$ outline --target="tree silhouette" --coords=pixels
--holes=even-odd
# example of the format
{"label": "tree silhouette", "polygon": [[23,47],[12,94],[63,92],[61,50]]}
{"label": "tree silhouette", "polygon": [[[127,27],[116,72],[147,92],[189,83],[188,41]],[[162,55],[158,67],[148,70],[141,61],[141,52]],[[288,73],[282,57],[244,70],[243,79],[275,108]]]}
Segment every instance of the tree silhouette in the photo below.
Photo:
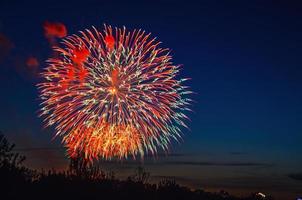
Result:
{"label": "tree silhouette", "polygon": [[139,166],[139,167],[135,169],[135,173],[132,177],[132,179],[133,181],[145,184],[148,183],[148,182],[150,178],[150,173],[145,171],[145,169],[143,167]]}
{"label": "tree silhouette", "polygon": [[16,167],[20,166],[26,158],[24,157],[26,156],[22,156],[17,153],[13,152],[13,150],[15,146],[15,144],[10,144],[8,141],[0,131],[0,166],[8,165]]}
{"label": "tree silhouette", "polygon": [[27,168],[22,165],[25,159],[25,156],[23,156],[18,153],[14,152],[15,144],[10,144],[3,134],[0,132],[0,173],[1,181],[3,186],[2,187],[3,191],[1,195],[4,196],[14,198],[21,193],[24,193],[26,189],[29,184],[35,177],[35,171]]}
{"label": "tree silhouette", "polygon": [[114,175],[110,174],[112,175],[107,174],[101,169],[99,165],[93,165],[90,161],[85,158],[85,156],[79,153],[78,156],[71,158],[70,157],[70,162],[68,172],[71,175],[73,175],[79,178],[94,180],[103,179],[108,178],[109,176],[113,176],[111,177],[114,178]]}

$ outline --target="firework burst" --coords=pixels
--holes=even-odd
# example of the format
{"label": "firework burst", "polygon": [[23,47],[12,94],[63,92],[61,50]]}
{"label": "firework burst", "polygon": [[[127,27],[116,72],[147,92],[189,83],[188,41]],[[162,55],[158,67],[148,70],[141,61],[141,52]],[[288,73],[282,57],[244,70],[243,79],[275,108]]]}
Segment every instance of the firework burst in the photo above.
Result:
{"label": "firework burst", "polygon": [[42,103],[41,113],[47,126],[55,125],[56,131],[56,136],[61,136],[63,144],[67,147],[68,156],[74,157],[81,151],[88,160],[100,158],[110,159],[114,157],[123,158],[141,156],[148,153],[156,154],[159,148],[167,151],[172,140],[179,140],[181,136],[180,126],[186,127],[184,120],[188,117],[183,113],[189,109],[190,99],[186,98],[187,94],[192,93],[182,83],[188,79],[176,79],[181,66],[172,64],[169,49],[158,48],[160,43],[141,30],[128,31],[124,28],[120,29],[105,25],[104,31],[100,32],[94,28],[82,32],[78,35],[69,36],[63,39],[62,46],[53,48],[59,56],[48,59],[48,65],[42,73],[43,81],[38,86]]}

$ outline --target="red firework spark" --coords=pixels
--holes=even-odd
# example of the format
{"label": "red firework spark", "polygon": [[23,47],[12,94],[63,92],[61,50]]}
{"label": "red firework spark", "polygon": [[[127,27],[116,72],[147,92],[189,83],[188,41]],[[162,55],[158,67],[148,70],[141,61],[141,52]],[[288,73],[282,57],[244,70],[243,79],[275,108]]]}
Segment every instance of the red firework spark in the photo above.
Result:
{"label": "red firework spark", "polygon": [[44,28],[45,36],[49,38],[53,37],[62,38],[66,36],[67,34],[67,30],[64,24],[62,23],[55,22],[51,22],[45,21],[47,22],[44,22],[43,26]]}

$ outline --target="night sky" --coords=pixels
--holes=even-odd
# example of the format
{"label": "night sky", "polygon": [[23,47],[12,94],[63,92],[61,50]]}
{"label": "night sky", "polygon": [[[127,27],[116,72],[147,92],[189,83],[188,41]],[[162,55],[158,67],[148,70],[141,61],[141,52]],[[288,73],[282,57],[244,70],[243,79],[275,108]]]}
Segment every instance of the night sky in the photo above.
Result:
{"label": "night sky", "polygon": [[[37,73],[46,66],[45,61],[52,53],[49,42],[44,36],[42,24],[46,21],[65,23],[69,35],[92,26],[102,29],[104,23],[119,27],[125,26],[130,30],[142,28],[162,41],[161,47],[172,48],[173,62],[184,66],[180,76],[193,78],[187,84],[196,93],[190,96],[196,101],[191,107],[194,112],[188,114],[192,120],[188,124],[190,130],[184,130],[184,140],[179,144],[174,144],[169,155],[159,154],[157,159],[147,157],[144,162],[145,168],[152,173],[154,180],[167,177],[174,178],[179,182],[194,188],[203,188],[216,191],[222,189],[238,194],[243,194],[259,191],[274,195],[280,199],[290,196],[302,195],[302,147],[301,143],[302,139],[302,58],[302,4],[271,1],[188,1],[181,2],[171,1],[120,2],[110,1],[87,1],[64,3],[59,1],[23,2],[2,0],[0,4],[0,112],[0,129],[10,141],[17,145],[16,149],[27,156],[26,165],[37,169],[46,168],[64,169],[68,163],[59,138],[53,139],[54,130],[50,128],[44,129],[42,119],[38,118],[39,102],[36,84],[39,80]],[[132,171],[140,162],[126,161],[122,163],[103,163],[104,167],[115,169],[121,177]],[[38,69],[29,68],[25,63],[30,56],[36,57],[40,63]]]}

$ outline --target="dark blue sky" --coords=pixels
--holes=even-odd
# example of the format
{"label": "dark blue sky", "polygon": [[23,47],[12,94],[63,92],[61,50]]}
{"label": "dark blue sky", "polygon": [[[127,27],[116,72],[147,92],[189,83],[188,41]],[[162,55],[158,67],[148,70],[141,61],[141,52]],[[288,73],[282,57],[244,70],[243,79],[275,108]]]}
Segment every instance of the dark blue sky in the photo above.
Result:
{"label": "dark blue sky", "polygon": [[30,75],[23,67],[24,60],[29,56],[38,57],[40,64],[40,71],[45,65],[45,61],[51,54],[48,42],[44,37],[42,25],[45,20],[65,23],[69,34],[93,26],[101,28],[104,23],[119,27],[125,25],[128,29],[141,28],[151,33],[163,42],[161,46],[171,48],[175,64],[183,64],[182,76],[193,78],[188,84],[196,94],[191,97],[197,102],[192,107],[194,113],[189,114],[192,122],[188,123],[192,131],[185,131],[184,143],[173,146],[172,152],[179,154],[166,158],[161,158],[158,164],[160,170],[152,165],[150,170],[159,176],[178,176],[179,180],[197,187],[207,187],[211,189],[224,188],[241,191],[245,188],[257,189],[261,186],[266,192],[279,191],[278,187],[285,188],[283,193],[297,193],[302,186],[302,181],[292,179],[287,175],[301,173],[302,157],[302,91],[302,59],[302,4],[293,2],[247,1],[186,1],[182,2],[168,1],[122,2],[100,1],[89,1],[64,3],[59,1],[21,2],[7,0],[0,3],[0,32],[11,41],[12,49],[0,51],[4,56],[0,57],[0,89],[1,93],[0,104],[0,129],[20,148],[55,148],[53,149],[26,151],[29,165],[37,168],[44,167],[62,167],[64,163],[64,151],[59,150],[59,140],[51,141],[52,129],[43,130],[42,120],[37,117],[38,103],[37,89],[35,85],[38,80]]}

